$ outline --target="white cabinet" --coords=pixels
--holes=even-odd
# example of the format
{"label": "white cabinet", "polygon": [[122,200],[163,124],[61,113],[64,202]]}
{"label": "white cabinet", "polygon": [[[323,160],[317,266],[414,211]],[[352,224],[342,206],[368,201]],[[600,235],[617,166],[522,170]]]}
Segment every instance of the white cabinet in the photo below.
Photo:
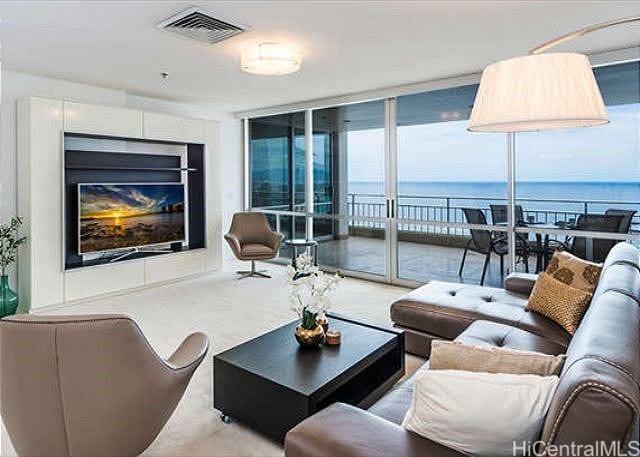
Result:
{"label": "white cabinet", "polygon": [[128,138],[143,138],[143,111],[117,107],[92,105],[72,102],[64,102],[64,130],[68,132],[121,137]]}
{"label": "white cabinet", "polygon": [[33,97],[20,100],[18,104],[18,127],[17,131],[18,165],[18,214],[24,218],[25,231],[28,241],[21,249],[19,255],[19,277],[20,307],[27,306],[34,308],[63,302],[62,243],[62,187],[61,180],[62,152],[61,134],[63,122],[62,101]]}
{"label": "white cabinet", "polygon": [[102,294],[112,293],[121,290],[144,286],[144,260],[133,260],[114,264],[108,264],[92,267],[82,268],[75,270],[70,270],[65,273],[65,301],[70,301]]}
{"label": "white cabinet", "polygon": [[[20,249],[18,263],[19,272],[18,283],[21,309],[37,308],[100,295],[109,294],[188,276],[219,268],[221,260],[221,224],[219,196],[219,136],[217,123],[117,107],[100,106],[38,97],[27,97],[19,101],[17,114],[18,180],[18,214],[24,217],[27,243]],[[206,218],[207,248],[200,249],[64,271],[63,235],[63,140],[65,132],[190,143],[203,143],[205,147]]]}
{"label": "white cabinet", "polygon": [[151,139],[191,143],[203,143],[203,122],[199,120],[179,117],[161,113],[149,112],[144,112],[144,138]]}
{"label": "white cabinet", "polygon": [[205,250],[198,250],[196,251],[162,255],[145,259],[145,280],[148,284],[170,280],[188,276],[204,272],[206,267]]}

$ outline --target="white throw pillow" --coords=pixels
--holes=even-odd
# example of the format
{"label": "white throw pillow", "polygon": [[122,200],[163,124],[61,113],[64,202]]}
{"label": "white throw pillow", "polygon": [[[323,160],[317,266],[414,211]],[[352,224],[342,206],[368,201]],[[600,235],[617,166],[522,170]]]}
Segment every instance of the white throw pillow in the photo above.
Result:
{"label": "white throw pillow", "polygon": [[558,384],[558,376],[500,374],[451,370],[426,370],[417,376],[414,386],[412,403],[403,421],[403,426],[407,429],[434,441],[463,452],[481,456],[514,456],[514,442],[520,447],[523,441],[535,442],[539,438],[545,417]]}

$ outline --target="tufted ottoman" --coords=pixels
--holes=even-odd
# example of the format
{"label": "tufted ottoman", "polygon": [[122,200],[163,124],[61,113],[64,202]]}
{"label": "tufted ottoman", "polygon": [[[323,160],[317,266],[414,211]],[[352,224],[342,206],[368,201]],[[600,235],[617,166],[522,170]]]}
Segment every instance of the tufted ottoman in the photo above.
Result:
{"label": "tufted ottoman", "polygon": [[552,344],[566,349],[571,336],[556,323],[537,313],[529,312],[526,308],[530,286],[536,278],[517,275],[507,279],[506,284],[512,290],[456,283],[433,281],[411,292],[392,303],[390,313],[394,325],[406,331],[406,351],[418,355],[429,357],[431,339],[454,340],[474,322],[480,320],[499,323],[525,330],[548,340]]}

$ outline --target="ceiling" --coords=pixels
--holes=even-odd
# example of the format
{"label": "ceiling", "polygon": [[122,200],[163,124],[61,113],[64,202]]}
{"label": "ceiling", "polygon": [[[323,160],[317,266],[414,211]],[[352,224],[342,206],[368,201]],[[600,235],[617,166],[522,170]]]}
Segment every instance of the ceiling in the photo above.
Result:
{"label": "ceiling", "polygon": [[[616,18],[640,14],[640,5],[633,1],[479,1],[205,1],[183,2],[161,1],[5,1],[0,2],[0,37],[3,69],[7,69],[123,90],[129,93],[211,106],[218,112],[232,112],[302,101],[475,72],[494,61],[522,54],[544,41],[583,26]],[[250,25],[251,31],[216,45],[208,45],[159,30],[154,25],[193,4],[202,7],[218,18]],[[239,68],[239,49],[251,41],[290,41],[302,46],[305,56],[301,71],[292,75],[273,77],[258,76],[242,73]],[[593,52],[639,45],[640,25],[634,24],[598,32],[558,49]],[[159,72],[169,72],[169,78],[163,82]]]}

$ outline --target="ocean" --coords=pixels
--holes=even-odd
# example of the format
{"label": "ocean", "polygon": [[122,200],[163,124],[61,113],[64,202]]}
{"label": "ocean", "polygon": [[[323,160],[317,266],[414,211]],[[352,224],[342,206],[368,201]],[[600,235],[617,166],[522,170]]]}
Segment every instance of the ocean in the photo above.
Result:
{"label": "ocean", "polygon": [[[610,208],[627,209],[640,211],[640,182],[521,182],[516,184],[516,197],[525,212],[551,212],[584,213],[586,201],[588,213],[602,213]],[[507,192],[507,182],[399,182],[399,204],[406,205],[446,206],[448,197],[450,207],[467,207],[486,208],[493,203],[505,203]],[[348,186],[349,194],[355,194],[355,202],[368,203],[376,203],[383,202],[384,185],[380,182],[350,182]]]}

